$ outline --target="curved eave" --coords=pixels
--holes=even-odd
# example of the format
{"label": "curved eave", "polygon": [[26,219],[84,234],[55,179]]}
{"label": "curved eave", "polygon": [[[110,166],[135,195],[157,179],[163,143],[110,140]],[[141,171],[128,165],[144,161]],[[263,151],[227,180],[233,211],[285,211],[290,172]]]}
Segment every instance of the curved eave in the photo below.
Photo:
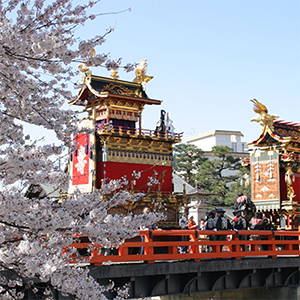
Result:
{"label": "curved eave", "polygon": [[90,78],[93,80],[98,81],[110,83],[114,83],[125,84],[127,86],[137,87],[141,87],[141,84],[129,81],[122,80],[110,78],[104,77],[93,75],[91,74]]}
{"label": "curved eave", "polygon": [[85,92],[89,93],[89,92],[95,96],[95,98],[107,98],[109,97],[114,98],[118,98],[123,97],[121,98],[129,100],[131,101],[138,102],[150,105],[161,105],[162,101],[163,100],[157,100],[148,98],[140,97],[134,97],[120,94],[116,94],[108,92],[100,92],[96,90],[92,87],[92,79],[96,81],[104,81],[110,83],[126,83],[127,86],[137,87],[141,87],[141,85],[136,83],[118,80],[115,80],[107,78],[99,77],[92,75],[88,73],[84,73],[86,74],[83,74],[83,84],[85,85],[79,92],[77,97],[73,100],[68,103],[70,105],[78,104],[79,105],[84,105],[76,103],[79,101],[87,100],[86,99],[88,95],[84,96]]}
{"label": "curved eave", "polygon": [[161,105],[162,101],[163,100],[147,99],[136,97],[134,97],[123,95],[109,93],[108,96],[112,98],[118,98],[122,97],[123,98],[132,101],[139,102],[151,105]]}
{"label": "curved eave", "polygon": [[264,142],[264,139],[269,136],[270,137],[274,140],[274,143],[278,143],[282,144],[282,147],[284,147],[291,142],[291,137],[280,137],[280,136],[275,134],[270,128],[269,126],[265,126],[262,133],[259,138],[251,143],[248,143],[248,146],[251,147],[264,147],[269,146],[267,145],[271,143]]}
{"label": "curved eave", "polygon": [[128,96],[124,95],[115,94],[106,92],[104,93],[100,93],[91,88],[87,86],[86,88],[82,88],[79,93],[76,99],[73,100],[67,103],[70,105],[73,105],[77,103],[79,100],[81,101],[86,99],[81,98],[86,90],[87,90],[92,93],[95,97],[96,98],[109,98],[107,97],[114,98],[120,98],[135,102],[138,102],[150,105],[161,105],[162,101],[163,100],[147,99],[141,98]]}
{"label": "curved eave", "polygon": [[69,105],[74,105],[78,102],[76,101],[82,100],[81,98],[86,90],[87,90],[86,86],[85,88],[81,88],[77,96],[74,100],[68,102]]}

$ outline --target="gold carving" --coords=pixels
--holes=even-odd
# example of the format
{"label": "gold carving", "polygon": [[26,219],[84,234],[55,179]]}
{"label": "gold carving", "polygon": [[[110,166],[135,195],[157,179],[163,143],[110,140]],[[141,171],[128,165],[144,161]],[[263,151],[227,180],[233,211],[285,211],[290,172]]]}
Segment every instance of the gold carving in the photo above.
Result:
{"label": "gold carving", "polygon": [[[89,57],[85,57],[84,59],[84,63],[80,63],[78,66],[79,70],[84,73],[89,71],[90,67],[91,66],[87,66],[86,63],[88,61]],[[91,57],[94,58],[96,54],[96,53],[94,48],[92,48],[90,52],[91,52]]]}
{"label": "gold carving", "polygon": [[296,196],[294,192],[294,191],[293,187],[287,184],[287,196],[290,202],[292,202],[294,197]]}
{"label": "gold carving", "polygon": [[171,167],[172,165],[172,158],[170,155],[164,154],[145,153],[137,152],[124,151],[114,150],[109,149],[107,159],[111,162],[125,163],[138,164],[155,165],[159,165],[167,167]]}
{"label": "gold carving", "polygon": [[111,73],[111,77],[116,80],[119,78],[118,73],[119,68],[120,64],[117,60],[114,60],[114,61],[116,65],[116,67],[114,68],[112,68]]}
{"label": "gold carving", "polygon": [[88,67],[83,63],[82,63],[78,65],[78,69],[82,72],[84,73],[88,71],[89,71],[90,67]]}
{"label": "gold carving", "polygon": [[154,76],[150,76],[146,75],[147,70],[148,66],[147,61],[148,60],[144,59],[137,64],[135,72],[136,76],[133,80],[133,82],[139,83],[143,85],[143,87],[144,87],[146,83],[150,81],[153,77]]}
{"label": "gold carving", "polygon": [[260,114],[254,118],[251,119],[251,121],[254,121],[260,123],[261,126],[265,127],[267,126],[273,131],[274,128],[273,127],[274,120],[278,118],[278,116],[268,114],[268,110],[267,110],[266,106],[259,102],[255,99],[251,100],[250,101],[254,103],[254,107],[253,109],[255,113]]}
{"label": "gold carving", "polygon": [[279,128],[277,129],[276,130],[280,136],[285,137],[292,137],[292,139],[298,140],[296,139],[300,138],[300,132],[299,132],[295,130],[291,130]]}
{"label": "gold carving", "polygon": [[82,74],[83,80],[83,82],[94,95],[100,98],[104,98],[108,97],[108,93],[106,92],[102,92],[101,90],[101,93],[100,93],[92,88],[91,84],[92,78],[91,79],[92,73],[90,72],[86,72],[88,73],[84,73]]}
{"label": "gold carving", "polygon": [[119,85],[111,83],[106,85],[105,85],[102,90],[102,92],[109,92],[116,93],[120,95],[131,96],[136,96],[136,94],[131,90],[127,88],[122,85]]}

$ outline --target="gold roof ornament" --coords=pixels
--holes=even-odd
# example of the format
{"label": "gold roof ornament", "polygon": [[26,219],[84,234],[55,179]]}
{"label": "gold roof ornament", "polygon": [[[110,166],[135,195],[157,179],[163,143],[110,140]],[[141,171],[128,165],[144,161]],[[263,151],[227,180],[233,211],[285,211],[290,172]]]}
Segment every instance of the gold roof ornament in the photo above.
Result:
{"label": "gold roof ornament", "polygon": [[278,118],[278,116],[276,115],[272,115],[268,114],[268,112],[267,108],[263,104],[259,102],[255,99],[251,100],[250,101],[254,103],[254,107],[253,109],[255,113],[260,114],[254,118],[251,119],[252,123],[254,121],[260,123],[261,126],[265,127],[267,126],[273,131],[274,128],[273,127],[274,120]]}
{"label": "gold roof ornament", "polygon": [[[78,69],[83,73],[85,73],[89,71],[90,67],[86,65],[86,61],[89,59],[87,57],[85,58],[84,59],[85,62],[84,63],[80,63],[78,66]],[[96,54],[96,53],[94,48],[92,48],[90,52],[91,52],[91,57],[94,58]]]}
{"label": "gold roof ornament", "polygon": [[117,67],[116,68],[112,68],[111,73],[111,77],[116,80],[119,78],[118,73],[119,68],[120,64],[117,60],[114,60],[115,63]]}
{"label": "gold roof ornament", "polygon": [[145,60],[141,60],[136,66],[135,73],[136,77],[133,79],[133,83],[134,82],[142,84],[144,91],[146,83],[150,81],[153,77],[154,76],[150,76],[146,75],[146,74],[148,67],[147,59],[143,59]]}
{"label": "gold roof ornament", "polygon": [[91,67],[87,67],[85,63],[81,63],[78,65],[78,69],[83,73],[88,72],[90,68]]}

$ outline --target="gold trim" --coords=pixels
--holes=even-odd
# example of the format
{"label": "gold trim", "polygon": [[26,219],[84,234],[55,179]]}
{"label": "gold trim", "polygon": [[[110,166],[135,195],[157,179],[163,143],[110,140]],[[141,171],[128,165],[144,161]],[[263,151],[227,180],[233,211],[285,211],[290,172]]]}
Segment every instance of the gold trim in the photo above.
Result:
{"label": "gold trim", "polygon": [[125,151],[113,150],[109,149],[108,151],[107,158],[109,162],[129,163],[134,164],[141,164],[154,165],[171,167],[173,159],[170,155],[166,154],[157,154],[151,153],[135,152]]}
{"label": "gold trim", "polygon": [[102,88],[103,93],[104,92],[110,92],[114,94],[115,93],[119,95],[132,96],[141,98],[142,96],[142,91],[139,89],[135,89],[137,90],[133,91],[122,85],[114,84],[115,83],[110,83],[106,85]]}
{"label": "gold trim", "polygon": [[91,83],[92,77],[92,73],[90,72],[86,72],[88,73],[83,73],[83,75],[82,73],[83,81],[92,93],[96,96],[101,98],[105,98],[108,97],[108,92],[102,92],[101,90],[101,93],[98,92],[92,88]]}
{"label": "gold trim", "polygon": [[140,109],[133,107],[129,107],[118,105],[110,105],[109,108],[112,109],[117,109],[121,110],[128,111],[140,112]]}
{"label": "gold trim", "polygon": [[140,138],[136,135],[137,138],[131,137],[111,136],[111,135],[107,137],[107,142],[109,150],[113,150],[126,151],[151,154],[152,153],[158,155],[158,154],[163,155],[171,155],[173,151],[173,146],[174,142],[160,141]]}

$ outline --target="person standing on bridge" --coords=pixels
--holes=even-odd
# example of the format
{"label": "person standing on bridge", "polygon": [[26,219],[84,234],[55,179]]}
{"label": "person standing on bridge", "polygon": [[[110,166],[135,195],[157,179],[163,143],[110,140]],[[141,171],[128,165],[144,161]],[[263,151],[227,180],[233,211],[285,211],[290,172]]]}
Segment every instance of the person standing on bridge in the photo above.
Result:
{"label": "person standing on bridge", "polygon": [[[206,221],[204,230],[214,230],[216,227],[216,221],[215,214],[215,210],[211,210],[208,214],[207,217],[207,221]],[[215,235],[210,234],[209,236],[209,240],[211,241],[215,241]],[[211,252],[212,250],[212,246],[208,246],[207,249],[208,252]]]}
{"label": "person standing on bridge", "polygon": [[[231,224],[233,229],[237,231],[242,230],[247,230],[247,223],[246,218],[241,215],[241,210],[239,209],[233,212],[235,216],[235,218],[233,219]],[[247,240],[247,235],[238,235],[239,240]],[[242,252],[243,251],[245,251],[245,245],[241,245]]]}
{"label": "person standing on bridge", "polygon": [[[241,210],[241,212],[242,216],[246,218],[246,219],[248,223],[253,214],[255,209],[255,207],[253,203],[247,196],[242,193],[244,192],[239,191],[237,194],[238,197],[234,205],[235,210]],[[252,215],[250,215],[250,212],[252,212]]]}
{"label": "person standing on bridge", "polygon": [[[254,216],[250,221],[249,225],[251,230],[265,230],[266,228],[266,224],[263,220],[263,214],[260,212],[255,212]],[[251,235],[250,238],[252,240],[258,240],[265,239],[265,236],[259,235]],[[259,245],[258,248],[258,250],[264,250],[264,248],[268,248],[263,246],[265,245]]]}
{"label": "person standing on bridge", "polygon": [[[188,217],[188,213],[187,215],[186,211],[180,219],[179,222],[179,226],[180,226],[182,230],[188,230],[188,224],[189,222]],[[188,246],[179,246],[179,253],[187,253]],[[184,241],[188,241],[188,236],[183,235],[182,237],[181,235],[181,240]]]}
{"label": "person standing on bridge", "polygon": [[[154,230],[158,229],[157,225],[155,224],[156,223],[152,224],[145,226],[140,227],[141,230]],[[150,213],[151,211],[149,207],[145,207],[143,210],[143,214],[146,215]],[[145,254],[144,253],[144,247],[141,247],[140,252],[141,255]],[[142,235],[141,237],[141,241],[144,242],[145,242],[145,236]]]}
{"label": "person standing on bridge", "polygon": [[[223,209],[219,208],[220,209],[216,209],[216,216],[215,218],[216,222],[216,226],[215,230],[219,231],[232,229],[232,226],[229,220],[224,215],[225,211]],[[226,241],[227,239],[227,235],[223,234],[225,235],[217,235],[215,236],[215,240],[220,241]],[[221,245],[221,252],[223,248],[223,245]]]}
{"label": "person standing on bridge", "polygon": [[197,230],[199,227],[194,220],[194,217],[192,216],[191,215],[188,221],[188,229],[193,230]]}

